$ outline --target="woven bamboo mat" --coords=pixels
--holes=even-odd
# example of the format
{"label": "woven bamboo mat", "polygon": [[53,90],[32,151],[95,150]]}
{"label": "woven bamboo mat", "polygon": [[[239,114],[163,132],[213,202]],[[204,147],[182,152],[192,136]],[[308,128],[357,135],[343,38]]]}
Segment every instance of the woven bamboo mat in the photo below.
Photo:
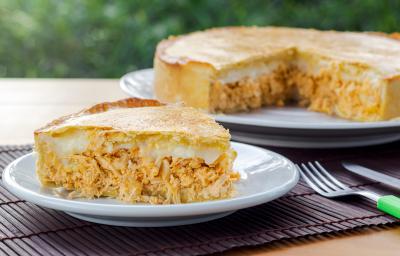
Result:
{"label": "woven bamboo mat", "polygon": [[[278,240],[287,243],[294,243],[316,237],[337,236],[347,233],[353,233],[363,228],[389,227],[398,223],[395,219],[376,210],[373,204],[365,200],[353,197],[335,201],[326,199],[317,195],[301,181],[292,192],[281,198],[272,202],[237,212],[225,218],[201,224],[164,228],[126,228],[94,224],[76,219],[61,212],[39,207],[17,198],[11,194],[1,184],[0,189],[0,254],[19,255],[180,255],[199,255],[220,252],[236,247],[269,244],[275,247]],[[395,177],[400,178],[400,143],[393,143],[388,145],[354,149],[334,150],[313,150],[272,148],[276,151],[288,157],[296,163],[312,160],[319,160],[328,168],[335,171],[338,178],[352,187],[370,189],[378,192],[397,193],[378,183],[358,177],[345,171],[340,165],[340,160],[350,160],[376,168]],[[31,146],[0,146],[0,170],[16,158],[31,151]]]}

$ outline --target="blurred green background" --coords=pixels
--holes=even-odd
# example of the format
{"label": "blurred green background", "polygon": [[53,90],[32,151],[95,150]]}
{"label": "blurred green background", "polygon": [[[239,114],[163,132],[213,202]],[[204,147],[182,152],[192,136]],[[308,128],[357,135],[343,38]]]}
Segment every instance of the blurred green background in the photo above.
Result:
{"label": "blurred green background", "polygon": [[158,41],[172,34],[179,34],[210,27],[232,25],[270,25],[304,27],[327,29],[362,31],[362,30],[392,32],[400,30],[400,1],[396,0],[315,1],[288,1],[235,0],[227,1],[219,0],[189,1],[145,0],[141,1],[71,0],[0,0],[0,77],[93,77],[116,78],[129,71],[152,66],[153,52]]}

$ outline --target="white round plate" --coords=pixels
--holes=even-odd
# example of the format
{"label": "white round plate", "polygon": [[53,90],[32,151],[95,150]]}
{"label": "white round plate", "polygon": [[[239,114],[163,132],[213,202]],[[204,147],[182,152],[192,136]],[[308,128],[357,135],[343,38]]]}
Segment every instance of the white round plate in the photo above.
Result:
{"label": "white round plate", "polygon": [[35,167],[36,153],[30,153],[15,160],[4,169],[2,179],[7,189],[17,196],[25,200],[41,206],[63,211],[77,218],[103,224],[124,226],[147,227],[172,226],[198,223],[223,217],[237,210],[254,206],[270,201],[282,196],[291,190],[297,184],[299,177],[298,171],[290,160],[276,153],[254,146],[233,142],[232,147],[239,153],[233,168],[241,173],[241,180],[236,184],[237,194],[232,198],[228,199],[186,204],[166,205],[134,204],[129,204],[113,199],[106,198],[94,199],[67,199],[65,191],[55,188],[42,188],[35,174]]}
{"label": "white round plate", "polygon": [[[303,108],[297,107],[268,107],[249,112],[232,114],[220,114],[214,115],[215,119],[232,132],[233,136],[233,140],[260,145],[291,147],[314,148],[333,148],[375,145],[399,140],[400,128],[400,120],[376,122],[355,122],[333,117],[320,113],[309,111]],[[132,96],[143,98],[154,98],[153,87],[153,80],[154,74],[153,69],[145,69],[132,72],[123,76],[120,81],[120,85],[123,91]]]}

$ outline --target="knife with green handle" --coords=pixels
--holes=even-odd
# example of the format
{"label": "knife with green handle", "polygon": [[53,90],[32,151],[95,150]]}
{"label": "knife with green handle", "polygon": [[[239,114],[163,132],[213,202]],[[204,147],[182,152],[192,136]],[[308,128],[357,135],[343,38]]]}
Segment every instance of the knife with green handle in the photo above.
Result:
{"label": "knife with green handle", "polygon": [[392,195],[386,195],[378,198],[377,203],[377,208],[384,212],[385,212],[397,218],[400,218],[400,198]]}
{"label": "knife with green handle", "polygon": [[[343,162],[342,165],[348,170],[359,175],[391,186],[395,188],[400,189],[400,180],[395,178],[370,169],[356,164],[347,162]],[[398,218],[400,218],[400,198],[393,195],[378,196],[374,199],[377,203],[377,208],[380,210]]]}

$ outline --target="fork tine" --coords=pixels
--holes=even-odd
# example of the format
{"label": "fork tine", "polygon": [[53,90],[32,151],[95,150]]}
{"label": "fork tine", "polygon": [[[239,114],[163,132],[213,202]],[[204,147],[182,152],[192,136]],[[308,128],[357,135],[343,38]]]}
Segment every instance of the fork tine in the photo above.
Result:
{"label": "fork tine", "polygon": [[321,173],[312,163],[313,162],[308,162],[309,167],[314,171],[314,175],[315,174],[320,178],[321,182],[324,182],[325,184],[326,185],[333,190],[339,190],[342,188],[337,186],[329,180],[322,174]]}
{"label": "fork tine", "polygon": [[299,171],[301,176],[306,182],[310,187],[318,193],[323,194],[327,192],[324,191],[316,185],[315,184],[314,182],[310,180],[307,176],[302,170],[300,166],[296,164],[296,166]]}
{"label": "fork tine", "polygon": [[307,173],[307,174],[314,182],[315,183],[323,190],[328,193],[331,192],[333,192],[333,190],[325,185],[325,184],[318,179],[306,165],[302,163],[301,165],[303,169],[303,171]]}
{"label": "fork tine", "polygon": [[347,186],[334,177],[330,174],[329,173],[318,161],[315,161],[315,163],[319,168],[325,175],[327,177],[333,182],[337,185],[341,187],[343,189],[348,189],[348,186]]}

